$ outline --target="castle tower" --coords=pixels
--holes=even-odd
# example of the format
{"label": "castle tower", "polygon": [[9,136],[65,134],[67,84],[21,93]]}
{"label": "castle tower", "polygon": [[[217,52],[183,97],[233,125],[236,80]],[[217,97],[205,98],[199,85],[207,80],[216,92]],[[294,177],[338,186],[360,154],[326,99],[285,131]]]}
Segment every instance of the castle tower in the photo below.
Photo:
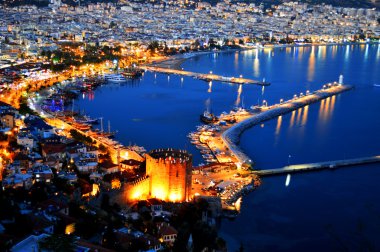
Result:
{"label": "castle tower", "polygon": [[167,201],[178,202],[189,200],[191,195],[191,187],[192,179],[191,181],[192,167],[192,155],[183,150],[163,149],[157,149],[146,154],[146,174],[150,179],[149,189],[150,193],[150,197],[156,198]]}

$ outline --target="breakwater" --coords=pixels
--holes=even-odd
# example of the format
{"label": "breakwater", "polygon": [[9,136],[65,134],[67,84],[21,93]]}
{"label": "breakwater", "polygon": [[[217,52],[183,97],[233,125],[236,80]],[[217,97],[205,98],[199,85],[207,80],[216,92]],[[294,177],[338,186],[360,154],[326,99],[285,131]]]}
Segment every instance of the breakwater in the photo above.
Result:
{"label": "breakwater", "polygon": [[300,97],[296,97],[292,99],[282,103],[270,106],[265,106],[258,108],[259,112],[255,113],[250,117],[234,125],[222,133],[221,137],[223,141],[228,147],[231,152],[241,164],[245,164],[252,165],[253,163],[251,159],[244,152],[238,145],[241,134],[247,129],[266,121],[288,113],[310,104],[315,103],[321,100],[338,94],[349,90],[353,88],[353,86],[334,83],[335,84],[329,84],[324,86],[324,88],[319,90]]}
{"label": "breakwater", "polygon": [[334,169],[342,167],[352,166],[356,165],[376,163],[380,162],[380,156],[372,156],[370,157],[366,157],[350,159],[341,160],[329,161],[314,163],[305,164],[291,165],[283,167],[284,168],[271,169],[255,171],[255,174],[261,176],[267,176],[280,175],[299,172],[303,172],[319,170],[326,169]]}

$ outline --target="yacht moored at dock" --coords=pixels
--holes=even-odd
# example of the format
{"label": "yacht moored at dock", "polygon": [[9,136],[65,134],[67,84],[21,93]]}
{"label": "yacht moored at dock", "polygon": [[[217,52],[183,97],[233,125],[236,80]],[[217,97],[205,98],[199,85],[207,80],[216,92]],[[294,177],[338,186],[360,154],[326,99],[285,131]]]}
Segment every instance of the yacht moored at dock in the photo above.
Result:
{"label": "yacht moored at dock", "polygon": [[216,122],[218,120],[216,116],[213,114],[207,111],[204,112],[204,113],[200,115],[200,120],[204,123],[208,124]]}
{"label": "yacht moored at dock", "polygon": [[109,82],[126,82],[127,80],[120,74],[111,74],[109,75],[105,75],[105,80]]}

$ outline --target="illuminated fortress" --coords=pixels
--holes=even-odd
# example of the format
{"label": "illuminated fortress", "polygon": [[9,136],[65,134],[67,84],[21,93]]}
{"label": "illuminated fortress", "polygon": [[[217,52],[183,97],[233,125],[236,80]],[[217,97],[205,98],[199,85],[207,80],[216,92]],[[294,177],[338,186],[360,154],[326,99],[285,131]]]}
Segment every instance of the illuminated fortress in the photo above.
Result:
{"label": "illuminated fortress", "polygon": [[125,191],[126,193],[127,201],[151,198],[157,198],[165,201],[178,202],[189,200],[191,196],[191,190],[192,180],[191,176],[192,172],[192,155],[183,150],[163,149],[156,149],[158,150],[153,150],[146,155],[146,176],[143,178],[128,185]]}

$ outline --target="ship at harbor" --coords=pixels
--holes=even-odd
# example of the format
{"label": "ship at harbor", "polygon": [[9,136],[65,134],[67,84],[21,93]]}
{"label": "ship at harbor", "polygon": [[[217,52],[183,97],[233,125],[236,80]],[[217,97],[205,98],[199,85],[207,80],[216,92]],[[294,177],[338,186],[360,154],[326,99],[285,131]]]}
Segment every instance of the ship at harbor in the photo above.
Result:
{"label": "ship at harbor", "polygon": [[124,77],[130,79],[134,79],[142,76],[142,75],[144,71],[145,70],[136,67],[133,67],[129,68],[125,68],[123,72],[120,74]]}
{"label": "ship at harbor", "polygon": [[208,111],[205,111],[204,113],[200,115],[200,119],[203,123],[208,124],[216,122],[219,119],[216,116]]}

